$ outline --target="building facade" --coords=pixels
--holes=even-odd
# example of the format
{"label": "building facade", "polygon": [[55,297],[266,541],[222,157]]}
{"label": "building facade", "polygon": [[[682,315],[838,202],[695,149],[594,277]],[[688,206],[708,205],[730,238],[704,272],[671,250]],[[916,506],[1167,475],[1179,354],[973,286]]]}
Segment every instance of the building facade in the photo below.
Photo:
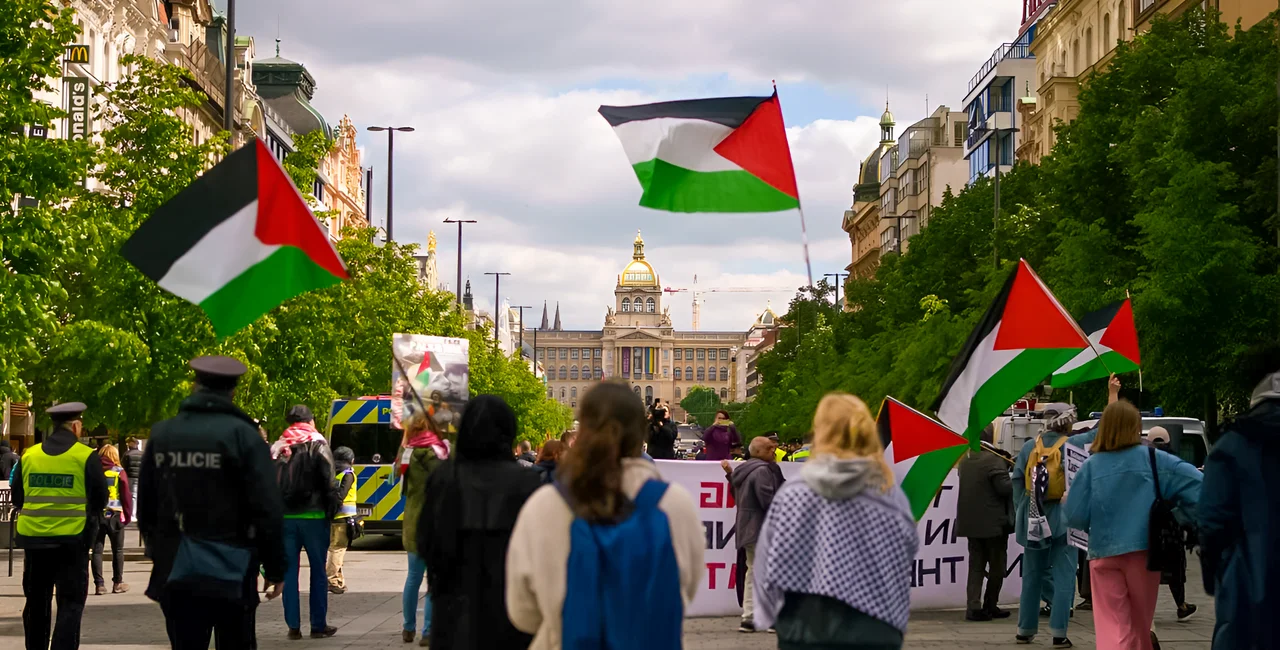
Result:
{"label": "building facade", "polygon": [[886,102],[886,109],[880,120],[881,140],[877,146],[860,164],[857,183],[853,187],[853,201],[850,209],[845,211],[841,227],[849,235],[852,252],[851,264],[845,268],[851,276],[865,278],[873,275],[879,262],[880,249],[879,234],[882,226],[880,222],[880,158],[895,145],[894,132],[894,119]]}
{"label": "building facade", "polygon": [[328,183],[323,190],[329,212],[328,225],[330,237],[335,240],[341,237],[342,231],[348,227],[367,228],[365,175],[356,141],[357,131],[348,116],[344,115],[334,131],[334,147],[320,163],[320,176]]}
{"label": "building facade", "polygon": [[879,174],[880,200],[877,236],[880,257],[892,252],[905,253],[909,248],[909,239],[927,226],[933,210],[940,204],[948,186],[957,191],[966,184],[968,167],[962,155],[966,133],[967,115],[941,105],[929,116],[904,129],[896,142],[881,153]]}
{"label": "building facade", "polygon": [[1080,85],[1092,74],[1106,68],[1113,57],[1118,43],[1131,40],[1135,34],[1150,29],[1152,19],[1159,14],[1177,15],[1192,7],[1209,6],[1222,12],[1221,19],[1231,26],[1237,23],[1247,29],[1276,8],[1275,2],[1261,0],[1059,0],[1050,4],[1035,27],[1036,36],[1030,48],[1035,61],[1035,80],[1027,85],[1020,100],[1025,134],[1017,152],[1017,160],[1036,164],[1051,151],[1056,141],[1055,124],[1073,122],[1079,111],[1078,93]]}
{"label": "building facade", "polygon": [[[574,408],[594,382],[610,377],[626,381],[635,393],[650,403],[656,398],[668,399],[675,407],[675,416],[683,418],[678,402],[695,386],[704,386],[716,391],[725,402],[741,401],[744,397],[740,388],[740,354],[747,340],[747,332],[680,331],[675,329],[664,301],[658,274],[645,259],[643,238],[638,233],[633,245],[633,258],[616,278],[614,305],[606,309],[603,328],[598,330],[563,330],[560,326],[558,305],[555,323],[548,328],[544,311],[543,326],[536,333],[536,360],[545,368],[548,397]],[[526,331],[525,342],[533,341],[534,332]]]}
{"label": "building facade", "polygon": [[440,290],[440,285],[438,273],[437,242],[434,231],[429,231],[425,255],[416,256],[419,282],[431,290]]}

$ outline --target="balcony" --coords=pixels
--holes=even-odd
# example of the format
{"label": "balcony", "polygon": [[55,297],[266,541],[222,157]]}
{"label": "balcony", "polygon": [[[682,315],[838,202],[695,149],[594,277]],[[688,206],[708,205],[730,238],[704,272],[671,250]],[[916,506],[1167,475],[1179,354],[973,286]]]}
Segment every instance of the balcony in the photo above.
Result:
{"label": "balcony", "polygon": [[1030,53],[1029,44],[1019,43],[1005,43],[996,49],[992,56],[988,59],[971,79],[968,86],[968,92],[972,92],[995,68],[999,63],[1007,59],[1030,59],[1035,57]]}
{"label": "balcony", "polygon": [[226,69],[219,58],[202,41],[194,41],[186,46],[176,43],[170,43],[167,49],[175,55],[175,63],[191,72],[196,88],[207,96],[211,104],[221,108],[225,95],[225,79]]}

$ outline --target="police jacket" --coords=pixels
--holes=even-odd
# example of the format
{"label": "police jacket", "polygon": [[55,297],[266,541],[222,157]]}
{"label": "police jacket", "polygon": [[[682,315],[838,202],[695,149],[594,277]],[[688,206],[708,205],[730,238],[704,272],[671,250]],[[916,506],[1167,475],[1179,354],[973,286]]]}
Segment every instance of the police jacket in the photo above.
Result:
{"label": "police jacket", "polygon": [[[108,490],[99,455],[96,450],[90,453],[83,469],[86,492],[86,523],[81,534],[71,537],[39,537],[15,536],[16,547],[27,549],[54,548],[70,544],[80,544],[91,546],[96,537],[98,519],[108,500]],[[66,428],[58,427],[40,445],[45,454],[58,457],[79,442],[75,434]],[[11,484],[14,512],[22,511],[24,502],[24,494],[22,474],[23,468],[20,460],[14,467]]]}
{"label": "police jacket", "polygon": [[[236,406],[228,395],[200,389],[181,403],[177,416],[154,425],[144,453],[137,502],[138,522],[154,564],[146,594],[159,601],[182,535],[249,548],[255,552],[267,581],[278,582],[284,579],[285,561],[281,497],[275,479],[268,446],[263,441],[253,420]],[[256,564],[246,576],[246,583],[256,582]],[[245,597],[256,596],[250,588]]]}

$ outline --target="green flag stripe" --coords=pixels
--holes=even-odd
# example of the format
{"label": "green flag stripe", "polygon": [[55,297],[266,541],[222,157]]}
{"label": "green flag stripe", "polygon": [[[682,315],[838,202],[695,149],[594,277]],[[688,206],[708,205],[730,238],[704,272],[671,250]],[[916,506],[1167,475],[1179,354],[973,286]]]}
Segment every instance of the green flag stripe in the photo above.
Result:
{"label": "green flag stripe", "polygon": [[901,487],[910,502],[914,519],[920,520],[949,473],[966,449],[963,445],[932,451],[918,456],[902,481]]}
{"label": "green flag stripe", "polygon": [[249,268],[200,303],[201,308],[207,313],[219,337],[225,337],[237,331],[289,299],[308,291],[338,284],[341,280],[318,265],[301,249],[291,246],[282,246],[264,260]]}
{"label": "green flag stripe", "polygon": [[981,431],[1036,385],[1077,354],[1079,349],[1025,349],[994,374],[978,388],[971,400],[967,427],[964,433],[972,448],[978,448]]}
{"label": "green flag stripe", "polygon": [[1119,353],[1112,351],[1107,351],[1083,365],[1064,373],[1053,375],[1051,385],[1056,388],[1072,386],[1090,380],[1110,377],[1110,373],[1123,373],[1138,369],[1139,365]]}
{"label": "green flag stripe", "polygon": [[774,212],[798,208],[798,201],[746,171],[695,172],[658,159],[648,161],[635,164],[633,168],[644,190],[640,202],[641,206],[666,211],[687,213],[702,212],[732,212],[741,213]]}

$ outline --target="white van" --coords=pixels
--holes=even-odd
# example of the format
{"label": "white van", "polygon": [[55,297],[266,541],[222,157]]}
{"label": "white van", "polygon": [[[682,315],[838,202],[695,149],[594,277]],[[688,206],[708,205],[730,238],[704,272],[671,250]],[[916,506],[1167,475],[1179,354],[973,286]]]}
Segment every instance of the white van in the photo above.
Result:
{"label": "white van", "polygon": [[[1194,418],[1155,416],[1144,413],[1142,420],[1142,437],[1146,437],[1152,427],[1161,426],[1170,431],[1171,445],[1178,455],[1198,468],[1202,468],[1211,446],[1206,435],[1204,423]],[[995,423],[994,445],[1016,456],[1027,441],[1031,440],[1044,431],[1044,421],[1042,411],[1018,411],[999,417]],[[1098,426],[1097,414],[1090,414],[1093,418],[1077,422],[1073,428],[1078,434]]]}

